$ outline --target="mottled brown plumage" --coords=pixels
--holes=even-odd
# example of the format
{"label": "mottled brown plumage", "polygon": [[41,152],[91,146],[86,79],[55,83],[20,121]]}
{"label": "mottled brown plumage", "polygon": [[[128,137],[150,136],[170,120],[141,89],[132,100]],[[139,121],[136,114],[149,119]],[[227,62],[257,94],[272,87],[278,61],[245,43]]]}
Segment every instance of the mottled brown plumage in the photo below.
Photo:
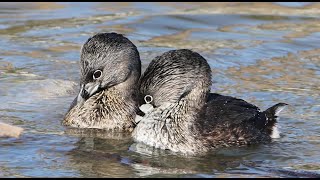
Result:
{"label": "mottled brown plumage", "polygon": [[80,128],[93,128],[120,131],[132,131],[135,125],[134,120],[138,108],[136,98],[138,91],[137,83],[141,72],[141,61],[136,46],[129,40],[120,34],[112,33],[99,33],[88,39],[82,48],[81,52],[80,67],[81,71],[80,86],[81,88],[79,94],[72,103],[62,123],[63,125]]}

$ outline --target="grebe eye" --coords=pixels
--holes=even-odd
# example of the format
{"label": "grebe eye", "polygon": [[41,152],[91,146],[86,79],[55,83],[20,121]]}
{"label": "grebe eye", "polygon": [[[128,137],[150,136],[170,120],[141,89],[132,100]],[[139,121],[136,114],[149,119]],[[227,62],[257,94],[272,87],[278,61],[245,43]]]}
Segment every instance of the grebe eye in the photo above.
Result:
{"label": "grebe eye", "polygon": [[102,71],[100,70],[96,70],[93,74],[93,79],[95,80],[101,77],[102,73]]}
{"label": "grebe eye", "polygon": [[146,95],[144,98],[145,102],[148,104],[152,102],[153,101],[153,97],[150,95]]}

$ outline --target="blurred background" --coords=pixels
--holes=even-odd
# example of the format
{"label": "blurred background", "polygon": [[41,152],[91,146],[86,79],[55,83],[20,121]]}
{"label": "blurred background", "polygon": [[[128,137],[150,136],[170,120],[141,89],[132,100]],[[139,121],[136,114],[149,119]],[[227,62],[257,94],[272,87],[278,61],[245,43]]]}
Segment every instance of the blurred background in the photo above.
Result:
{"label": "blurred background", "polygon": [[[0,2],[0,121],[25,128],[24,134],[19,138],[0,138],[0,177],[319,177],[320,169],[320,125],[319,121],[320,103],[320,3],[300,2],[202,2],[171,3],[167,2],[138,3],[134,2],[110,3],[68,2],[6,3]],[[212,152],[205,156],[185,157],[133,143],[130,139],[109,139],[96,132],[67,134],[60,122],[78,91],[80,47],[89,37],[99,32],[113,32],[125,34],[138,48],[144,70],[152,59],[168,50],[186,48],[196,51],[207,59],[212,69],[213,79],[212,92],[238,97],[256,105],[263,110],[278,102],[289,103],[290,107],[281,112],[280,124],[281,138],[269,144],[238,148],[223,149]]]}

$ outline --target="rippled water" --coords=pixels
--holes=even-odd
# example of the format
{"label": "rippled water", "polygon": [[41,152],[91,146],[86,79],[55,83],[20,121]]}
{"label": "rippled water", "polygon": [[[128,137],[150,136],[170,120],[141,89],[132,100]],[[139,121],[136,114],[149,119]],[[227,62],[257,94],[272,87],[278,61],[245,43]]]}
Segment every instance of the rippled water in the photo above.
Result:
{"label": "rippled water", "polygon": [[[162,3],[45,3],[0,3],[0,121],[25,128],[24,134],[19,138],[0,138],[0,177],[320,177],[320,126],[319,122],[320,102],[320,3],[314,3]],[[242,98],[258,106],[263,110],[278,102],[285,102],[292,105],[282,112],[280,122],[281,138],[269,144],[238,148],[221,149],[204,156],[185,157],[133,143],[131,139],[121,137],[113,139],[104,137],[103,132],[86,132],[68,133],[67,129],[61,125],[61,119],[78,91],[80,46],[94,33],[111,31],[122,33],[136,44],[140,53],[144,71],[152,58],[168,50],[182,48],[191,48],[207,58],[213,72],[213,82],[212,91]]]}

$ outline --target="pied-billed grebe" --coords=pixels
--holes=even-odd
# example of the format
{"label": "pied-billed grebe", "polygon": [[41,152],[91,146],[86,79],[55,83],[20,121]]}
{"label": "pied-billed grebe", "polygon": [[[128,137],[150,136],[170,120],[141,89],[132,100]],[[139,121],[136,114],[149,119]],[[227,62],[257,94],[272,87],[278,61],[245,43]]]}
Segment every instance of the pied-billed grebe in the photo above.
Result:
{"label": "pied-billed grebe", "polygon": [[87,40],[81,49],[80,66],[81,73],[80,84],[80,91],[78,95],[72,103],[68,111],[63,120],[62,124],[68,126],[80,128],[93,128],[120,131],[126,131],[131,132],[135,126],[134,121],[138,107],[136,97],[138,90],[137,84],[141,73],[141,63],[139,53],[135,45],[128,39],[120,34],[114,33],[98,33]]}
{"label": "pied-billed grebe", "polygon": [[246,145],[259,143],[270,142],[275,128],[277,115],[287,103],[279,103],[271,107],[265,111],[260,111],[259,108],[243,100],[228,96],[210,93],[211,79],[211,70],[209,65],[203,57],[197,53],[190,50],[182,49],[167,52],[153,59],[149,66],[141,77],[140,82],[140,91],[146,102],[150,103],[151,108],[147,109],[144,116],[140,118],[138,123],[132,134],[135,141],[159,148],[187,154],[191,154],[204,153],[213,148]]}

